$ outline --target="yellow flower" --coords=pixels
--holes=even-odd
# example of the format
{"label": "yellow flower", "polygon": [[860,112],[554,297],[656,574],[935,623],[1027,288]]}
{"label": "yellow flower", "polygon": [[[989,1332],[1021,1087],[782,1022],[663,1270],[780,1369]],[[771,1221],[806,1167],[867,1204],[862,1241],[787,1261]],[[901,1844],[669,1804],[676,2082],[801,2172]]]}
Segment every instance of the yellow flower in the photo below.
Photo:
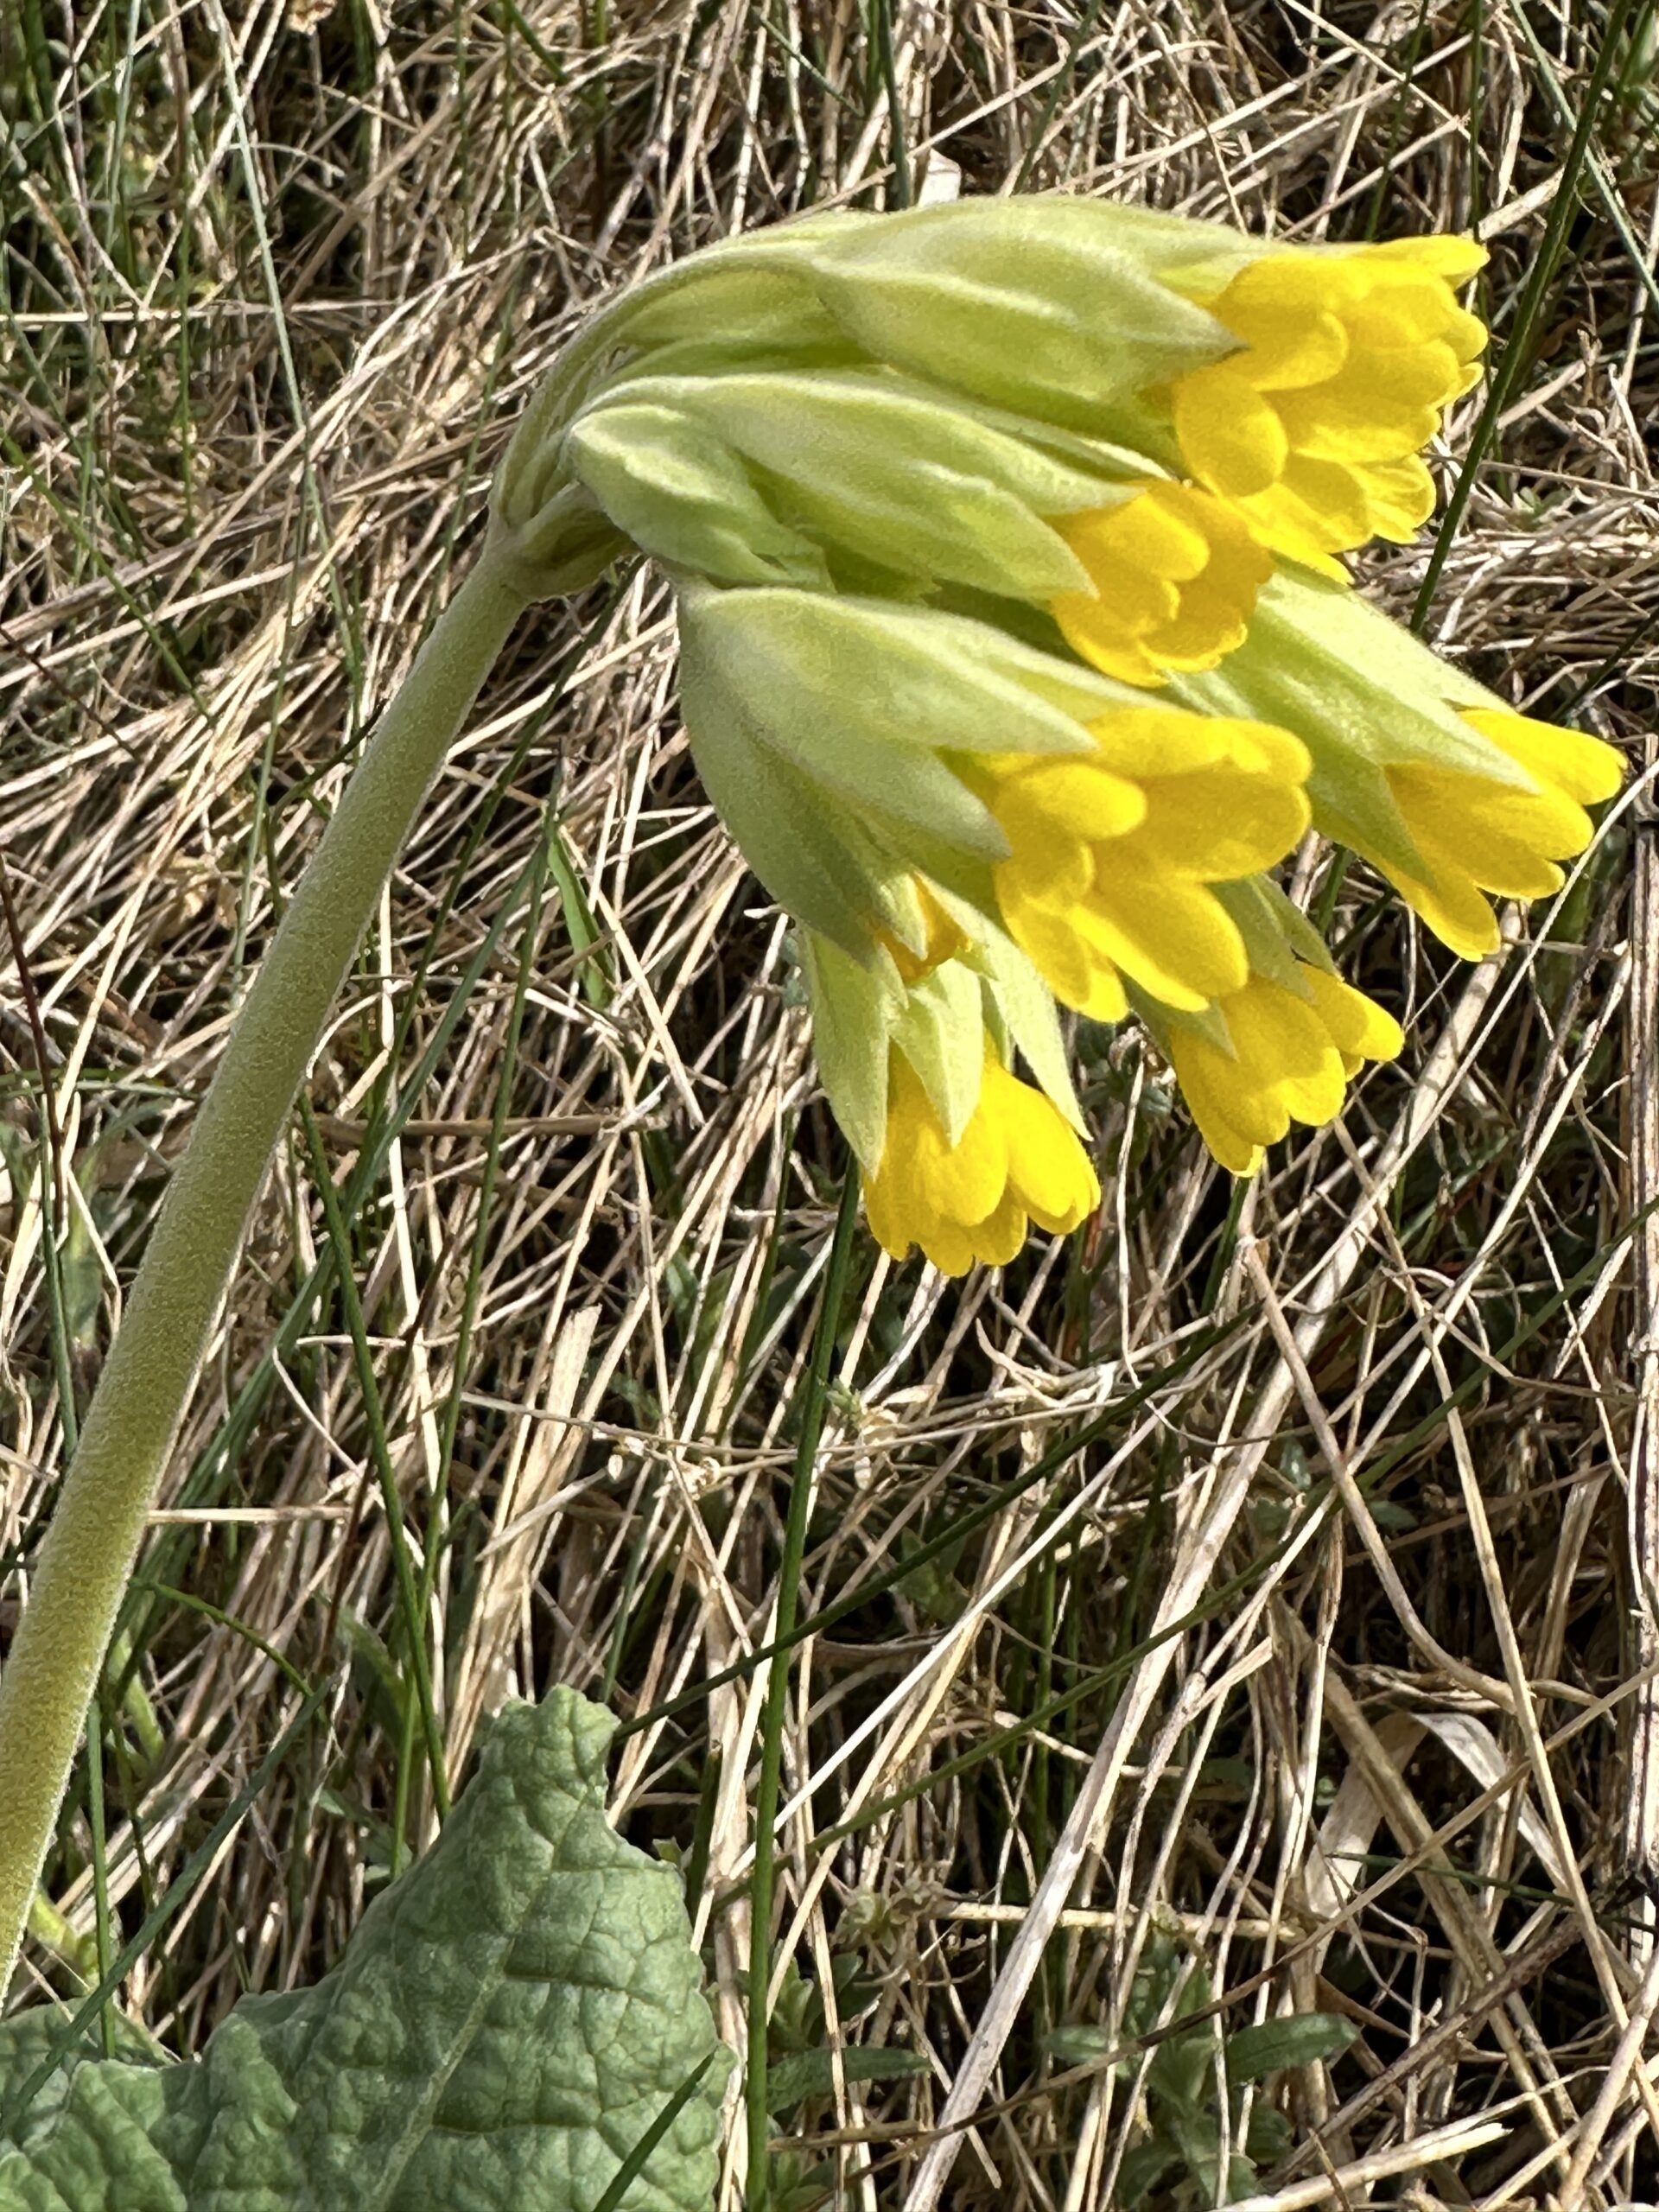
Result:
{"label": "yellow flower", "polygon": [[1553,895],[1566,880],[1558,861],[1578,855],[1590,843],[1595,828],[1584,807],[1611,798],[1622,782],[1623,763],[1617,749],[1591,736],[1498,709],[1462,709],[1463,718],[1527,773],[1532,791],[1427,762],[1388,767],[1389,787],[1426,868],[1423,875],[1408,874],[1366,852],[1436,935],[1459,956],[1475,960],[1498,948],[1499,928],[1484,893],[1525,899]]}
{"label": "yellow flower", "polygon": [[1485,261],[1484,250],[1468,239],[1441,235],[1334,252],[1269,252],[1247,264],[1203,304],[1244,344],[1241,353],[1178,378],[1171,390],[1175,429],[1187,467],[1202,483],[1235,504],[1265,545],[1338,578],[1345,573],[1332,556],[1378,537],[1408,541],[1432,512],[1435,492],[1419,452],[1436,433],[1444,408],[1478,381],[1485,328],[1453,296]]}
{"label": "yellow flower", "polygon": [[1125,978],[1170,1007],[1195,1011],[1245,984],[1249,965],[1238,927],[1210,887],[1273,866],[1294,846],[1309,823],[1309,806],[1302,789],[1311,762],[1301,742],[1273,725],[1152,704],[1116,709],[1089,725],[1096,749],[1091,757],[1004,756],[960,768],[989,806],[1012,850],[993,870],[997,901],[1009,931],[1060,1001],[1101,1020],[1119,1020],[1126,1013]]}
{"label": "yellow flower", "polygon": [[1282,1139],[1293,1120],[1315,1127],[1340,1113],[1347,1083],[1365,1060],[1390,1060],[1401,1051],[1404,1039],[1395,1020],[1370,998],[1325,969],[1299,962],[1296,973],[1306,996],[1256,974],[1241,989],[1220,1000],[1218,1008],[1233,1046],[1230,1054],[1200,1027],[1171,1022],[1162,1032],[1166,1050],[1191,1112],[1207,1146],[1220,1163],[1238,1175],[1251,1175],[1260,1164],[1263,1147]]}
{"label": "yellow flower", "polygon": [[1209,669],[1243,641],[1258,591],[1272,572],[1272,562],[1253,538],[1249,528],[1226,504],[1199,486],[1173,482],[1152,482],[1118,505],[1060,519],[1056,524],[1094,584],[1096,594],[1066,592],[1052,601],[1052,611],[1067,641],[1084,660],[1122,682],[1148,686],[1161,683],[1166,669],[1192,673]]}
{"label": "yellow flower", "polygon": [[1100,1202],[1099,1184],[1077,1135],[1046,1096],[1009,1074],[988,1041],[979,1101],[957,1143],[951,1145],[922,1084],[900,1051],[890,1058],[888,1116],[884,1150],[875,1175],[865,1178],[864,1196],[871,1229],[887,1254],[902,1260],[914,1244],[945,1274],[963,1275],[975,1263],[1006,1265],[1020,1249],[1031,1221],[1056,1235],[1071,1233]]}

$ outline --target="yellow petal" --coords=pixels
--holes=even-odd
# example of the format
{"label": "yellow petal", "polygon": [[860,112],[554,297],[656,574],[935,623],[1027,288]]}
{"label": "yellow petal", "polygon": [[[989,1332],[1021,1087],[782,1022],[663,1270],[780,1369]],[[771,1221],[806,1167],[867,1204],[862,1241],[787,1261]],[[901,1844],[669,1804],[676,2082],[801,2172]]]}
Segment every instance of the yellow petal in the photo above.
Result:
{"label": "yellow petal", "polygon": [[880,1245],[893,1259],[903,1261],[911,1248],[912,1239],[907,1215],[898,1186],[897,1174],[889,1168],[887,1153],[875,1176],[863,1177],[863,1194],[867,1217],[872,1231]]}
{"label": "yellow petal", "polygon": [[1203,715],[1180,708],[1151,705],[1115,708],[1090,725],[1103,759],[1122,777],[1144,780],[1150,777],[1185,773],[1230,756],[1230,724],[1224,718]]}
{"label": "yellow petal", "polygon": [[1281,312],[1308,318],[1325,311],[1343,317],[1353,300],[1363,296],[1370,278],[1357,257],[1318,249],[1265,253],[1239,271],[1211,309],[1230,325],[1235,314],[1244,319]]}
{"label": "yellow petal", "polygon": [[[1190,502],[1168,496],[1176,487],[1154,485],[1108,512],[1105,529],[1098,533],[1109,557],[1178,582],[1199,574],[1210,558],[1210,539],[1196,518]],[[1088,552],[1073,545],[1088,566]]]}
{"label": "yellow petal", "polygon": [[1380,261],[1393,259],[1413,263],[1428,270],[1452,286],[1461,287],[1484,266],[1489,257],[1486,249],[1474,239],[1452,234],[1439,233],[1403,238],[1369,246],[1362,250]]}
{"label": "yellow petal", "polygon": [[1324,382],[1341,370],[1349,352],[1349,336],[1342,319],[1320,308],[1311,313],[1275,305],[1253,308],[1243,302],[1229,305],[1226,324],[1249,348],[1246,361],[1234,365],[1257,391],[1284,390]]}
{"label": "yellow petal", "polygon": [[1314,1126],[1329,1120],[1341,1110],[1345,1088],[1341,1058],[1314,1006],[1265,978],[1253,976],[1246,988],[1224,1005],[1223,1011],[1237,1050],[1243,1074],[1291,1117]]}
{"label": "yellow petal", "polygon": [[1370,464],[1358,473],[1372,533],[1395,543],[1408,543],[1433,512],[1436,497],[1433,480],[1422,461],[1414,454],[1391,462]]}
{"label": "yellow petal", "polygon": [[1116,868],[1097,886],[1077,917],[1079,933],[1151,995],[1179,1010],[1198,1011],[1209,1001],[1243,987],[1249,970],[1239,931],[1214,894],[1200,885],[1182,882],[1154,868],[1133,868],[1126,865]]}
{"label": "yellow petal", "polygon": [[1500,709],[1465,708],[1462,717],[1530,773],[1541,785],[1552,786],[1581,804],[1596,804],[1611,798],[1624,783],[1624,762],[1617,748],[1585,733],[1563,728]]}
{"label": "yellow petal", "polygon": [[1436,435],[1440,423],[1440,405],[1392,395],[1380,378],[1368,385],[1338,392],[1329,387],[1286,395],[1281,402],[1288,440],[1297,453],[1312,458],[1353,464],[1395,460],[1421,449]]}
{"label": "yellow petal", "polygon": [[941,1132],[925,1134],[918,1147],[918,1170],[921,1190],[929,1206],[942,1218],[970,1225],[987,1217],[997,1207],[1007,1185],[1007,1162],[1006,1139],[1000,1122],[987,1111],[982,1098],[956,1146],[946,1146]]}
{"label": "yellow petal", "polygon": [[1258,393],[1245,375],[1226,362],[1195,372],[1176,382],[1173,394],[1173,426],[1186,464],[1193,474],[1216,492],[1230,498],[1241,498],[1265,490],[1278,480],[1288,454],[1288,443],[1278,408]]}
{"label": "yellow petal", "polygon": [[[973,1259],[982,1265],[1005,1266],[1016,1257],[1025,1241],[1028,1227],[1027,1217],[1011,1190],[988,1217],[974,1226],[968,1236]],[[964,1273],[966,1268],[957,1268],[948,1270],[953,1273]]]}
{"label": "yellow petal", "polygon": [[1403,1033],[1393,1016],[1363,993],[1328,971],[1309,966],[1301,969],[1301,980],[1312,993],[1313,1004],[1323,1024],[1347,1061],[1391,1061],[1403,1048]]}
{"label": "yellow petal", "polygon": [[1084,895],[1094,880],[1094,866],[1090,849],[1081,837],[1070,834],[1057,817],[1019,780],[996,790],[992,801],[995,816],[1008,841],[1011,858],[997,865],[997,880],[1007,882],[1021,899],[1064,908]]}
{"label": "yellow petal", "polygon": [[1484,888],[1524,897],[1541,896],[1559,886],[1559,876],[1547,882],[1541,864],[1578,854],[1592,841],[1594,825],[1580,806],[1553,785],[1534,793],[1435,766],[1414,765],[1388,770],[1389,785],[1414,842],[1427,853],[1430,845],[1461,867]]}
{"label": "yellow petal", "polygon": [[1276,1087],[1258,1081],[1254,1071],[1204,1043],[1192,1055],[1191,1090],[1205,1097],[1211,1115],[1226,1122],[1243,1141],[1253,1147],[1266,1147],[1279,1141],[1288,1133],[1291,1116]]}
{"label": "yellow petal", "polygon": [[1294,497],[1307,517],[1316,519],[1321,545],[1326,551],[1357,549],[1365,543],[1373,532],[1373,514],[1368,493],[1370,468],[1338,461],[1318,459],[1299,450],[1287,465],[1282,490],[1287,499]]}
{"label": "yellow petal", "polygon": [[[1081,841],[1119,836],[1135,828],[1145,817],[1147,804],[1140,785],[1112,772],[1103,760],[1073,757],[1035,763],[1021,775],[1014,790],[1051,826],[1058,823]],[[1001,795],[991,803],[1000,814]]]}
{"label": "yellow petal", "polygon": [[1067,521],[1068,541],[1089,572],[1095,594],[1065,593],[1051,602],[1053,615],[1073,649],[1096,668],[1133,684],[1156,684],[1166,668],[1208,669],[1242,641],[1259,591],[1271,573],[1271,562],[1228,505],[1197,486],[1160,481],[1149,484],[1123,503]]}
{"label": "yellow petal", "polygon": [[1273,867],[1294,848],[1310,824],[1309,804],[1300,787],[1243,773],[1230,765],[1148,785],[1149,809],[1147,821],[1135,838],[1135,851],[1176,876],[1203,881],[1230,881]]}
{"label": "yellow petal", "polygon": [[1460,871],[1420,879],[1382,868],[1402,896],[1443,944],[1461,957],[1477,961],[1497,950],[1503,939],[1491,908],[1471,879]]}
{"label": "yellow petal", "polygon": [[1291,732],[1275,724],[1238,717],[1217,718],[1226,740],[1228,756],[1235,766],[1250,774],[1268,777],[1277,782],[1299,785],[1306,782],[1313,772],[1313,757],[1306,745]]}
{"label": "yellow petal", "polygon": [[1234,1122],[1229,1112],[1229,1099],[1224,1084],[1216,1082],[1211,1061],[1220,1061],[1219,1054],[1203,1058],[1184,1033],[1171,1038],[1170,1056],[1185,1099],[1207,1147],[1222,1166],[1240,1177],[1253,1174],[1262,1161],[1262,1147]]}
{"label": "yellow petal", "polygon": [[1051,611],[1068,645],[1087,664],[1117,681],[1141,688],[1154,688],[1166,681],[1161,668],[1136,638],[1103,609],[1100,601],[1088,599],[1079,593],[1058,595],[1051,604]]}
{"label": "yellow petal", "polygon": [[1056,1234],[1071,1233],[1100,1201],[1099,1185],[1080,1141],[1052,1103],[1039,1092],[1000,1071],[996,1109],[1002,1116],[1007,1136],[1010,1190],[1023,1209],[1043,1227]]}
{"label": "yellow petal", "polygon": [[928,1262],[944,1274],[957,1278],[969,1272],[978,1257],[974,1235],[957,1224],[935,1219],[918,1232],[916,1240]]}
{"label": "yellow petal", "polygon": [[1094,1019],[1108,1022],[1122,1021],[1128,1013],[1128,1002],[1121,976],[1107,955],[1084,940],[1074,922],[1080,907],[1054,912],[1014,894],[999,870],[995,885],[1000,907],[1011,936],[1062,1003]]}
{"label": "yellow petal", "polygon": [[1266,492],[1237,504],[1255,535],[1263,544],[1341,584],[1349,582],[1347,571],[1333,555],[1363,542],[1363,537],[1352,537],[1296,490],[1294,476],[1307,466],[1300,456],[1291,456],[1286,480]]}

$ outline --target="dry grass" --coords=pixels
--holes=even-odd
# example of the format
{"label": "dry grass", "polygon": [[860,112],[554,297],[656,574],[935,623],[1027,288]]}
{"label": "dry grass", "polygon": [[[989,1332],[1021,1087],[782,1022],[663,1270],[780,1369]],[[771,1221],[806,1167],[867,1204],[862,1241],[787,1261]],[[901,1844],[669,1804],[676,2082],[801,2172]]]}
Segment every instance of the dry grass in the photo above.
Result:
{"label": "dry grass", "polygon": [[[1236,2148],[1253,2103],[1284,2114],[1254,2185],[1274,2204],[1623,2204],[1658,2192],[1644,1669],[1659,1658],[1626,1518],[1648,1522],[1659,1137],[1653,1126],[1659,885],[1635,788],[1557,906],[1478,972],[1427,946],[1359,869],[1299,885],[1408,1020],[1407,1064],[1372,1072],[1340,1129],[1303,1138],[1235,1203],[1142,1043],[1096,1032],[1078,1039],[1109,1198],[1073,1249],[1039,1249],[1006,1275],[955,1287],[860,1243],[811,1522],[785,1752],[778,2044],[892,2045],[926,2070],[833,2090],[785,2115],[801,2205],[1179,2206],[1215,2200],[1141,2147],[1178,2119],[1169,2086],[1173,1993],[1214,2002],[1179,2038],[1197,2108],[1225,2117],[1216,2069],[1249,2023],[1289,2009],[1341,2013],[1359,2038],[1330,2063],[1231,2092]],[[581,16],[568,0],[9,0],[0,11],[5,228],[0,797],[7,874],[38,994],[61,1160],[60,1297],[43,1264],[41,1078],[16,965],[0,959],[0,1634],[64,1442],[63,1388],[82,1402],[243,981],[372,718],[475,540],[489,464],[559,342],[594,300],[671,256],[814,200],[890,199],[895,121],[913,175],[947,189],[1055,185],[1230,218],[1255,230],[1348,238],[1478,220],[1494,248],[1484,304],[1504,337],[1536,253],[1589,63],[1611,31],[1593,5],[1065,0],[1039,9],[701,2]],[[840,1179],[785,943],[688,772],[659,586],[649,574],[524,623],[411,844],[279,1161],[145,1559],[104,1697],[107,1841],[94,1851],[83,1770],[19,1991],[82,1986],[100,1861],[116,1942],[184,1898],[122,2002],[179,2051],[194,2050],[241,1991],[313,1978],[390,1866],[431,1830],[406,1644],[346,1319],[334,1287],[347,1265],[361,1288],[392,1474],[429,1565],[442,1722],[452,1772],[503,1695],[569,1680],[637,1719],[616,1770],[629,1831],[689,1860],[723,2033],[741,2044],[749,1796],[798,1400]],[[1619,73],[1497,449],[1482,467],[1430,619],[1431,634],[1539,711],[1577,717],[1644,756],[1659,640],[1658,498],[1646,445],[1659,315],[1639,265],[1659,231],[1648,60],[1653,0],[1624,33]],[[1409,610],[1427,548],[1372,560],[1370,583]],[[335,1179],[348,1249],[331,1246],[316,1164]]]}

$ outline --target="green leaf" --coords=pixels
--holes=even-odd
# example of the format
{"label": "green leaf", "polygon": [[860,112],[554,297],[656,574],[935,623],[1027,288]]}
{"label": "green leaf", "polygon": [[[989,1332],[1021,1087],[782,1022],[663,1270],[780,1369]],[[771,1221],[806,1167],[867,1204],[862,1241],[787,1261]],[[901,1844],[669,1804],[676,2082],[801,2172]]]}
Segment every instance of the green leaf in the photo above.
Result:
{"label": "green leaf", "polygon": [[[1058,2064],[1068,2068],[1094,2063],[1109,2051],[1118,2047],[1120,2039],[1115,2038],[1103,2028],[1086,2024],[1074,2024],[1056,2029],[1045,2038],[1044,2048]],[[1115,2076],[1123,2072],[1124,2069],[1121,2061],[1111,2069]]]}
{"label": "green leaf", "polygon": [[1185,2034],[1169,2037],[1156,2045],[1147,2074],[1148,2094],[1160,2096],[1181,2111],[1196,2110],[1207,2090],[1212,2075],[1215,2046],[1211,2034],[1205,2028]]}
{"label": "green leaf", "polygon": [[[61,2106],[74,2073],[86,2062],[102,2056],[103,2046],[97,2025],[90,2020],[77,2028],[75,2005],[53,2003],[36,2006],[0,2022],[0,2089],[8,2098],[34,2082],[29,2110],[29,2122],[37,2127],[47,2114]],[[166,2053],[144,2030],[117,2012],[112,2014],[118,2050],[127,2059],[153,2067],[165,2062]],[[0,2122],[0,2142],[10,2139],[10,2132]]]}
{"label": "green leaf", "polygon": [[[767,2102],[772,2113],[779,2113],[810,2097],[833,2094],[835,2055],[824,2048],[795,2054],[767,2067]],[[929,2063],[924,2053],[879,2046],[849,2046],[839,2053],[843,2079],[849,2082],[869,2082],[914,2076],[929,2071]]]}
{"label": "green leaf", "polygon": [[1357,2031],[1352,2021],[1321,2012],[1267,2020],[1244,2028],[1226,2042],[1226,2069],[1230,2085],[1255,2081],[1281,2070],[1312,2064],[1339,2056],[1355,2040]]}
{"label": "green leaf", "polygon": [[[1216,893],[1241,932],[1252,972],[1306,1000],[1313,996],[1299,972],[1298,955],[1306,962],[1306,938],[1318,936],[1281,892],[1266,876],[1255,876],[1218,885]],[[1327,968],[1331,965],[1328,953],[1320,942],[1317,965]],[[1296,915],[1300,930],[1287,925],[1281,907]]]}
{"label": "green leaf", "polygon": [[1179,2152],[1167,2141],[1157,2138],[1130,2149],[1123,2158],[1119,2169],[1116,2202],[1125,2208],[1136,2208],[1148,2200],[1165,2180],[1181,2163]]}
{"label": "green leaf", "polygon": [[1274,2164],[1288,2154],[1295,2136],[1290,2121],[1285,2114],[1259,2101],[1252,2106],[1247,2133],[1245,2149],[1249,2160],[1257,2166]]}
{"label": "green leaf", "polygon": [[[605,1758],[613,1718],[565,1688],[537,1707],[509,1707],[489,1733],[476,1775],[429,1856],[371,1906],[340,1962],[313,1989],[244,2000],[193,2063],[160,2068],[89,2060],[50,2080],[0,2157],[0,2212],[593,2212],[631,2153],[701,2066],[706,2069],[620,2197],[627,2212],[703,2212],[713,2196],[720,2084],[728,2063],[716,2040],[675,1872],[619,1839],[604,1817]],[[11,2082],[20,2059],[40,2057],[40,2043],[0,2048]]]}

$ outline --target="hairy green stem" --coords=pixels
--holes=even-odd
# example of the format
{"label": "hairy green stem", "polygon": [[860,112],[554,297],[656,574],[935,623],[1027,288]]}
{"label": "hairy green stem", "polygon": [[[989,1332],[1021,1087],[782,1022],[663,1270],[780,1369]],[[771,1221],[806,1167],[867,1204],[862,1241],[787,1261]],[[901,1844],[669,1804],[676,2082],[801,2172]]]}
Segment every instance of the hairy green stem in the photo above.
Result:
{"label": "hairy green stem", "polygon": [[335,996],[412,820],[473,701],[531,594],[508,539],[493,537],[422,649],[408,677],[374,730],[249,991],[152,1233],[38,1556],[27,1605],[0,1679],[0,1996],[3,1996],[74,1758],[100,1662],[258,1192]]}

